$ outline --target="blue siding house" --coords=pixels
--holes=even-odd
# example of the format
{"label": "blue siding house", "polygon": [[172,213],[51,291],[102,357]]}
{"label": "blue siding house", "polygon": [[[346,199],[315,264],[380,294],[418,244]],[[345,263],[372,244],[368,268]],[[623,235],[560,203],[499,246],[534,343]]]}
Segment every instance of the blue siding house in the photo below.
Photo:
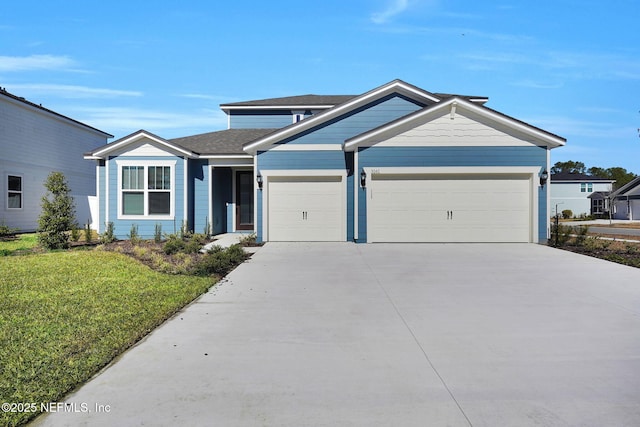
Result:
{"label": "blue siding house", "polygon": [[565,144],[565,139],[484,106],[488,98],[429,92],[400,80],[395,80],[363,94],[333,96],[307,95],[224,104],[220,106],[228,117],[229,129],[169,140],[142,130],[85,154],[85,158],[97,161],[101,229],[112,222],[118,237],[124,238],[134,224],[142,236],[150,238],[157,223],[169,233],[184,225],[197,232],[223,233],[241,231],[254,231],[259,241],[440,242],[541,242],[547,240],[550,214],[548,175],[551,149]]}

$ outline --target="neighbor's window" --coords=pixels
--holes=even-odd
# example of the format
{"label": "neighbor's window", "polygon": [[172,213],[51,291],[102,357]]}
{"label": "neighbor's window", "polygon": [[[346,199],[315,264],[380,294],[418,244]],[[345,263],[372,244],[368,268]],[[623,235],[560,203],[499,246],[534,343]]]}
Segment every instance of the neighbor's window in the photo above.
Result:
{"label": "neighbor's window", "polygon": [[172,170],[171,166],[121,166],[121,215],[171,215]]}
{"label": "neighbor's window", "polygon": [[581,183],[581,192],[586,192],[586,183]]}
{"label": "neighbor's window", "polygon": [[8,175],[7,184],[8,193],[7,194],[7,201],[8,199],[7,208],[10,209],[22,209],[23,205],[22,177],[14,175]]}
{"label": "neighbor's window", "polygon": [[593,183],[588,183],[587,186],[587,192],[593,192]]}
{"label": "neighbor's window", "polygon": [[604,200],[600,199],[595,199],[597,200],[593,200],[593,213],[596,214],[600,214],[604,213]]}

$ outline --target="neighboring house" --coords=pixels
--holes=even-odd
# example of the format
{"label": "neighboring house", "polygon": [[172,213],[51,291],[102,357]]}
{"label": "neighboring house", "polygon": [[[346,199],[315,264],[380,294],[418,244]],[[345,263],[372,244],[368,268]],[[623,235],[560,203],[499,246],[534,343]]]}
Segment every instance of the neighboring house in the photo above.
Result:
{"label": "neighboring house", "polygon": [[638,177],[633,180],[611,194],[611,198],[614,205],[613,218],[617,219],[640,220],[640,177]]}
{"label": "neighboring house", "polygon": [[547,240],[550,214],[549,193],[545,178],[550,167],[550,149],[564,145],[565,139],[483,106],[488,98],[432,93],[398,79],[358,96],[325,96],[309,95],[220,105],[230,121],[228,130],[168,140],[143,130],[86,153],[85,158],[97,160],[101,231],[111,221],[117,236],[124,239],[134,224],[141,236],[152,237],[156,223],[166,232],[173,232],[183,223],[198,233],[210,227],[213,233],[247,230],[255,232],[259,241],[449,242],[539,242]]}
{"label": "neighboring house", "polygon": [[113,136],[104,132],[16,96],[0,88],[0,193],[0,223],[24,231],[33,231],[37,229],[37,221],[41,211],[41,200],[46,191],[44,185],[47,176],[54,171],[63,172],[68,181],[76,204],[77,219],[80,224],[92,221],[89,204],[89,197],[95,197],[96,187],[95,180],[96,168],[81,157],[87,149],[104,143]]}
{"label": "neighboring house", "polygon": [[607,197],[612,190],[614,180],[596,177],[578,173],[559,172],[551,175],[551,183],[550,188],[551,194],[552,216],[565,210],[571,210],[574,216],[588,215],[601,216],[608,215],[609,207]]}

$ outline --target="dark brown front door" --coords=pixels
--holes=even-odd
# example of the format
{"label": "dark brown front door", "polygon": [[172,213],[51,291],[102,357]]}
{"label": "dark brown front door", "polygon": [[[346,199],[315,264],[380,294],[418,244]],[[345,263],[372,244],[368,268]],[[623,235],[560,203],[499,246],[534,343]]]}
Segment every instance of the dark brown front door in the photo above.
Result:
{"label": "dark brown front door", "polygon": [[254,213],[254,192],[253,171],[236,171],[236,230],[254,230],[254,221],[253,217]]}

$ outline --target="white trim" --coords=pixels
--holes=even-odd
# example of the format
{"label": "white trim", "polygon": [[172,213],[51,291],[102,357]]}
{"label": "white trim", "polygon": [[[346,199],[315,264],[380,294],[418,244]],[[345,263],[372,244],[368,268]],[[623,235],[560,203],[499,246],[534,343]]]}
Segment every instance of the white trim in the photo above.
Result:
{"label": "white trim", "polygon": [[89,157],[95,157],[102,158],[107,154],[117,150],[130,144],[138,141],[142,139],[147,139],[155,143],[163,146],[173,151],[192,158],[198,157],[194,153],[159,137],[153,135],[143,131],[144,132],[137,132],[118,141],[111,143],[99,150],[92,153]]}
{"label": "white trim", "polygon": [[[101,197],[100,186],[100,168],[99,161],[96,161],[96,195],[98,202],[98,206],[96,212],[96,218],[93,218],[93,224],[96,230],[100,230],[100,206],[101,202],[100,195]],[[105,165],[106,168],[106,162]]]}
{"label": "white trim", "polygon": [[248,154],[228,154],[223,155],[219,154],[210,154],[206,155],[202,155],[197,158],[204,159],[238,159],[236,160],[245,159],[249,159],[253,158],[253,156]]}
{"label": "white trim", "polygon": [[482,106],[476,105],[463,99],[455,97],[441,102],[395,121],[364,133],[345,141],[343,145],[345,151],[353,151],[360,147],[372,146],[379,142],[386,140],[406,130],[411,129],[428,122],[437,117],[439,113],[455,103],[457,111],[464,109],[510,128],[526,134],[538,140],[545,145],[556,147],[565,145],[565,140],[559,136],[555,136],[535,127],[505,116]]}
{"label": "white trim", "polygon": [[[186,220],[188,226],[188,221],[189,217],[188,212],[188,195],[190,188],[188,181],[188,162],[186,158],[182,158],[183,164],[183,224]],[[195,233],[195,216],[194,218],[194,224],[192,224],[194,228]]]}
{"label": "white trim", "polygon": [[[529,236],[530,242],[539,243],[538,232],[538,188],[540,187],[539,176],[541,171],[539,166],[530,166],[498,167],[494,166],[460,167],[382,167],[378,168],[366,167],[363,168],[367,174],[367,178],[368,182],[374,179],[374,175],[396,174],[409,175],[415,174],[432,175],[480,175],[484,174],[491,175],[528,175],[530,183],[530,210],[529,214],[530,230]],[[370,212],[371,206],[367,203],[367,218],[370,218]]]}
{"label": "white trim", "polygon": [[[341,237],[342,241],[346,241],[347,235],[347,190],[346,192],[347,172],[345,169],[318,169],[316,170],[265,170],[261,172],[263,178],[262,203],[262,241],[267,242],[269,238],[268,233],[268,215],[269,199],[268,195],[269,181],[275,178],[288,178],[329,177],[333,177],[337,176],[341,178],[341,187],[342,191],[341,198],[343,200],[342,217],[342,233]],[[255,221],[257,224],[257,216]]]}
{"label": "white trim", "polygon": [[326,104],[290,105],[251,105],[235,106],[221,105],[220,107],[223,111],[240,110],[300,110],[304,111],[309,110],[324,110],[329,109],[339,104]]}
{"label": "white trim", "polygon": [[[213,173],[215,166],[208,165],[208,219],[210,228],[209,233],[213,234],[214,221],[213,214]],[[195,204],[195,199],[194,202]]]}
{"label": "white trim", "polygon": [[[232,232],[241,231],[245,230],[237,230],[237,222],[236,207],[238,202],[237,199],[237,172],[246,172],[253,171],[254,179],[254,219],[253,217],[254,225],[254,229],[255,231],[257,219],[255,215],[256,208],[255,191],[257,184],[255,184],[255,168],[250,165],[243,165],[231,168],[232,178],[232,197],[231,197],[233,209],[232,220]],[[226,210],[225,213],[226,216]]]}
{"label": "white trim", "polygon": [[[6,183],[5,196],[5,210],[15,212],[24,210],[25,200],[24,194],[25,194],[24,188],[25,184],[24,175],[20,173],[5,172],[4,182]],[[9,207],[9,192],[14,193],[19,193],[21,197],[20,198],[20,207],[14,208]],[[19,191],[10,190],[8,181],[10,176],[20,178],[20,186],[21,190]]]}
{"label": "white trim", "polygon": [[245,158],[231,158],[226,159],[218,158],[208,158],[208,164],[212,166],[221,167],[243,167],[247,166],[250,167],[253,163],[253,156],[248,156]]}
{"label": "white trim", "polygon": [[291,136],[296,135],[317,125],[323,123],[357,108],[365,105],[375,100],[395,92],[418,100],[429,101],[436,103],[440,102],[440,98],[430,93],[399,80],[395,80],[386,84],[364,94],[356,97],[342,104],[336,106],[319,114],[310,117],[296,124],[288,126],[280,130],[259,139],[247,145],[243,148],[245,152],[252,154],[281,140]]}
{"label": "white trim", "polygon": [[[160,161],[146,160],[115,160],[117,168],[117,201],[116,199],[117,212],[116,216],[118,220],[175,220],[176,175],[176,168],[177,160],[164,160]],[[144,178],[145,188],[148,178],[148,167],[170,167],[171,180],[170,189],[170,213],[167,215],[150,215],[148,212],[148,188],[142,189],[144,196],[144,215],[126,215],[122,214],[122,177],[121,168],[124,166],[139,166],[144,168]]]}
{"label": "white trim", "polygon": [[110,216],[109,214],[110,200],[109,175],[110,164],[111,162],[109,158],[105,159],[105,232],[106,230],[106,226],[109,221]]}
{"label": "white trim", "polygon": [[270,149],[270,151],[342,151],[342,147],[341,144],[280,144]]}
{"label": "white trim", "polygon": [[359,164],[359,151],[356,150],[354,154],[354,168],[353,172],[354,180],[353,187],[354,185],[354,208],[353,212],[354,218],[354,231],[353,229],[354,241],[356,241],[359,237],[359,233],[358,228],[359,224],[358,217],[359,201],[360,181],[359,177],[360,173]]}
{"label": "white trim", "polygon": [[[257,181],[258,168],[257,161],[257,156],[254,156],[253,161],[254,186],[254,232],[257,237],[258,227],[258,194],[264,190],[258,188]],[[262,201],[264,204],[264,197]],[[264,187],[264,181],[263,183],[263,189]]]}

